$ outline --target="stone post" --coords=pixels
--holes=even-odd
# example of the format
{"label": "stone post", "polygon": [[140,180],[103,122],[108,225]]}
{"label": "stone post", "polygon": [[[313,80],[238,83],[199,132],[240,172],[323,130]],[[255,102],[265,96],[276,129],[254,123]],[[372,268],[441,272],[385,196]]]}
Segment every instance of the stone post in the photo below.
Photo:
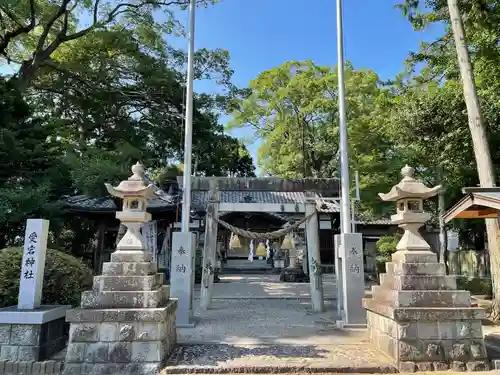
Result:
{"label": "stone post", "polygon": [[18,310],[31,310],[39,308],[41,304],[44,271],[45,265],[49,225],[49,221],[40,219],[27,219],[24,243],[24,248],[21,269],[21,276],[19,289],[18,306]]}
{"label": "stone post", "polygon": [[218,223],[214,218],[218,216],[218,209],[220,197],[220,193],[217,188],[217,182],[214,178],[209,181],[209,196],[205,226],[205,236],[203,253],[202,268],[201,296],[200,307],[203,309],[208,309],[211,305],[213,292],[214,276],[216,265],[217,237]]}
{"label": "stone post", "polygon": [[20,283],[18,305],[0,308],[0,361],[18,362],[43,361],[48,359],[53,355],[64,348],[67,337],[66,323],[64,318],[67,310],[71,306],[53,306],[41,304],[44,272],[46,260],[47,241],[49,226],[49,221],[41,219],[28,219],[26,225],[23,254],[21,266]]}
{"label": "stone post", "polygon": [[164,275],[157,272],[157,265],[153,264],[146,248],[140,229],[143,224],[151,220],[151,215],[146,211],[148,199],[154,197],[153,185],[145,186],[141,177],[144,172],[143,166],[138,163],[132,167],[133,175],[127,180],[122,182],[116,187],[106,184],[109,194],[123,199],[123,210],[116,213],[117,218],[127,227],[127,231],[117,246],[117,250],[111,256],[111,261],[103,264],[103,275],[94,277],[93,291],[82,292],[81,307],[67,312],[66,319],[71,324],[69,341],[63,374],[150,374],[159,372],[176,343],[175,314],[178,301],[170,299],[169,287],[163,284]]}
{"label": "stone post", "polygon": [[343,325],[343,315],[344,315],[343,311],[344,309],[343,304],[344,300],[343,291],[343,284],[344,286],[342,271],[343,267],[342,266],[342,259],[340,255],[340,247],[342,238],[340,234],[336,234],[334,237],[334,248],[335,270],[336,277],[337,297],[337,311],[339,319],[336,324],[340,327],[344,326]]}
{"label": "stone post", "polygon": [[313,215],[306,221],[306,236],[309,271],[310,287],[313,312],[324,312],[324,304],[322,278],[322,274],[320,261],[319,240],[319,231],[318,218],[316,208],[316,203],[311,194],[307,194],[307,199],[305,203],[305,216]]}
{"label": "stone post", "polygon": [[345,328],[362,328],[366,327],[366,312],[362,306],[361,302],[365,295],[364,266],[363,256],[362,235],[359,233],[344,233],[339,235],[340,240],[338,245],[338,252],[340,260],[340,280],[342,292],[338,299],[342,298],[342,326]]}
{"label": "stone post", "polygon": [[171,279],[171,296],[177,299],[178,303],[178,308],[176,314],[176,326],[180,328],[191,328],[195,326],[192,320],[193,312],[192,305],[193,297],[195,253],[196,237],[195,233],[191,232],[186,233],[182,232],[174,232],[172,236],[172,251],[170,281]]}
{"label": "stone post", "polygon": [[430,247],[422,237],[418,230],[431,216],[423,211],[423,200],[437,195],[441,187],[428,188],[422,183],[413,178],[414,169],[407,166],[402,169],[403,179],[386,194],[379,194],[384,201],[396,201],[397,213],[390,218],[403,229],[404,233],[390,262],[386,263],[386,273],[380,275],[381,285],[372,287],[372,297],[362,302],[367,311],[369,336],[373,345],[391,358],[398,369],[405,372],[437,370],[484,370],[489,368],[483,337],[481,320],[486,316],[482,308],[471,307],[471,300],[469,291],[458,291],[455,276],[446,276],[444,264],[438,263],[436,254],[430,251]]}

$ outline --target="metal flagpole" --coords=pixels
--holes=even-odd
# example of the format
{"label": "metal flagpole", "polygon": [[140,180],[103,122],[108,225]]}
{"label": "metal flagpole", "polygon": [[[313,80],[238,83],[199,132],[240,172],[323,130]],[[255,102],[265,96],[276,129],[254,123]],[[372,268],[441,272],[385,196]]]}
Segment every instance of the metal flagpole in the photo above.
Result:
{"label": "metal flagpole", "polygon": [[342,0],[337,0],[337,38],[338,60],[338,90],[339,112],[340,154],[341,176],[341,233],[351,233],[352,229],[351,226],[349,190],[349,178],[348,155],[347,123],[346,118],[345,89],[344,64],[343,30],[342,15]]}
{"label": "metal flagpole", "polygon": [[193,111],[193,87],[194,45],[195,21],[195,10],[196,0],[190,0],[189,13],[189,44],[188,51],[187,74],[186,102],[185,123],[184,165],[183,178],[183,199],[181,225],[181,231],[185,233],[189,232],[190,223],[191,201],[192,148]]}

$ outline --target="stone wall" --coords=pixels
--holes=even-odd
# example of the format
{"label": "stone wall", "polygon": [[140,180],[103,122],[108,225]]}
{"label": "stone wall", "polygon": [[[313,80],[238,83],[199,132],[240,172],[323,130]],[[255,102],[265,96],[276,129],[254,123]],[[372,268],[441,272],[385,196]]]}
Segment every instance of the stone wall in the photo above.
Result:
{"label": "stone wall", "polygon": [[[177,301],[170,300],[166,309],[154,311],[153,310],[140,312],[136,311],[128,312],[124,310],[112,311],[96,315],[96,311],[75,310],[68,312],[68,320],[74,322],[80,320],[88,322],[93,319],[94,323],[75,323],[71,324],[70,338],[66,358],[65,374],[85,374],[87,370],[99,368],[104,373],[146,373],[147,368],[155,369],[158,363],[163,363],[167,354],[171,352],[176,343],[175,312]],[[138,371],[138,367],[142,368],[143,372]]]}
{"label": "stone wall", "polygon": [[42,361],[47,359],[64,348],[68,337],[69,324],[65,323],[65,317],[41,324],[0,324],[0,360],[15,361]]}
{"label": "stone wall", "polygon": [[463,370],[476,371],[489,369],[489,365],[482,332],[482,320],[485,316],[484,309],[471,307],[470,292],[457,290],[455,277],[446,275],[444,265],[437,262],[437,255],[428,251],[398,251],[392,255],[392,262],[386,263],[387,273],[381,274],[380,285],[372,287],[372,298],[364,299],[363,303],[366,309],[370,341],[377,348],[393,359],[396,366],[400,371]]}
{"label": "stone wall", "polygon": [[159,372],[176,343],[176,329],[175,325],[177,300],[171,299],[169,287],[164,284],[164,275],[157,272],[157,266],[151,263],[146,252],[123,252],[117,251],[111,255],[111,262],[103,263],[103,276],[95,276],[93,290],[82,292],[81,308],[69,310],[66,314],[66,321],[71,323],[68,346],[63,375],[94,374],[151,374]]}
{"label": "stone wall", "polygon": [[8,361],[2,360],[0,363],[0,374],[5,375],[55,375],[59,374],[62,370],[63,364],[61,361],[56,361],[52,360],[40,362],[28,361]]}
{"label": "stone wall", "polygon": [[482,331],[481,320],[464,321],[460,320],[446,321],[409,321],[399,322],[368,310],[367,316],[370,339],[374,346],[392,358],[398,358],[402,365],[399,369],[403,371],[442,371],[450,369],[457,371],[471,370],[484,370],[484,360],[486,356],[485,348],[482,339]]}

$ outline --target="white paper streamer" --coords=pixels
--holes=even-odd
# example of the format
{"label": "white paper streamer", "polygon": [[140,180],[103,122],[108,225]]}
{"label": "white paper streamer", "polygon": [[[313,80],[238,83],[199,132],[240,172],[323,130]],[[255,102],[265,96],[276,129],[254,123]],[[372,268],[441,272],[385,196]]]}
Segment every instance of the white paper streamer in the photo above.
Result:
{"label": "white paper streamer", "polygon": [[254,243],[253,239],[252,239],[249,246],[249,251],[250,249],[248,259],[250,262],[253,262],[254,254]]}
{"label": "white paper streamer", "polygon": [[269,240],[266,240],[266,259],[269,259],[271,257],[271,253],[270,242]]}

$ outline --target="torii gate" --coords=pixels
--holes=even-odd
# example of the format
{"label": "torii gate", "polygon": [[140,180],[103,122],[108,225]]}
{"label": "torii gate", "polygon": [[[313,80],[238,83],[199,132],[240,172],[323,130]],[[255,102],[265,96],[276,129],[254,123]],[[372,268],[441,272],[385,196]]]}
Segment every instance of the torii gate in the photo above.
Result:
{"label": "torii gate", "polygon": [[[315,193],[308,191],[306,187],[301,187],[305,190],[305,199],[299,202],[289,203],[236,202],[232,203],[221,202],[218,188],[219,178],[209,178],[209,200],[207,210],[205,229],[205,237],[202,262],[203,268],[201,298],[201,307],[206,309],[210,307],[212,298],[215,261],[217,232],[219,223],[227,227],[230,225],[219,219],[219,212],[255,212],[303,214],[306,227],[306,240],[312,304],[313,311],[324,311],[321,270],[319,262],[319,243],[317,197]],[[363,252],[361,234],[354,233],[335,236],[335,256],[338,297],[338,309],[341,318],[339,322],[341,326],[354,326],[365,325],[365,312],[361,305],[361,300],[364,296]],[[174,232],[172,239],[171,287],[171,296],[179,299],[179,307],[177,311],[177,327],[194,327],[191,322],[192,312],[192,301],[194,282],[194,251],[195,237],[193,233]],[[276,232],[259,234],[260,239],[277,232],[281,238],[287,233],[285,228]],[[320,198],[324,204],[331,199]],[[240,231],[241,229],[230,226]]]}
{"label": "torii gate", "polygon": [[[324,304],[321,271],[320,263],[318,221],[315,194],[306,191],[306,201],[302,202],[279,204],[281,203],[254,203],[250,202],[232,203],[221,203],[216,179],[212,179],[209,183],[209,197],[205,227],[205,237],[203,253],[203,271],[201,287],[201,307],[206,310],[211,306],[213,290],[217,235],[219,223],[224,224],[218,217],[220,212],[241,212],[292,213],[303,213],[305,217],[307,250],[312,304],[313,311],[318,312],[324,311]],[[299,223],[277,232],[281,237],[300,225]]]}

